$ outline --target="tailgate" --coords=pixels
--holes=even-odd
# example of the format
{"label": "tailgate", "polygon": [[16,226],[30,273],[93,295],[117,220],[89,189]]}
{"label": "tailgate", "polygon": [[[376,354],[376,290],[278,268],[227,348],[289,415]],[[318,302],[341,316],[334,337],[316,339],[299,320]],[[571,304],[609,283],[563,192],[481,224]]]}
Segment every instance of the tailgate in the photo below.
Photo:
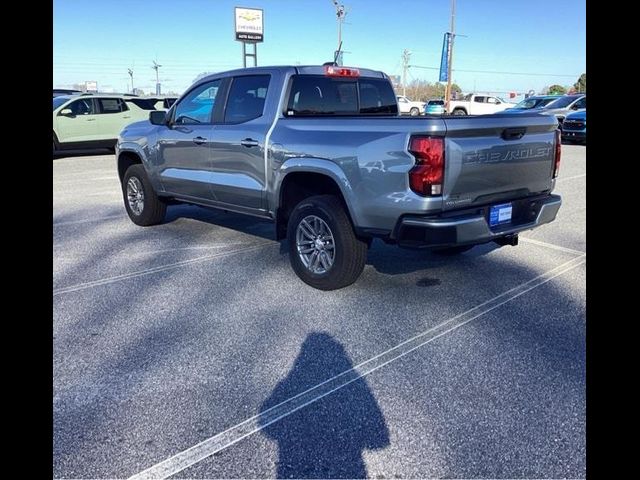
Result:
{"label": "tailgate", "polygon": [[445,181],[443,189],[443,210],[494,203],[523,197],[551,190],[553,185],[552,175],[554,166],[556,121],[554,117],[536,114],[510,115],[497,114],[492,115],[469,117],[444,117],[446,126],[445,169]]}

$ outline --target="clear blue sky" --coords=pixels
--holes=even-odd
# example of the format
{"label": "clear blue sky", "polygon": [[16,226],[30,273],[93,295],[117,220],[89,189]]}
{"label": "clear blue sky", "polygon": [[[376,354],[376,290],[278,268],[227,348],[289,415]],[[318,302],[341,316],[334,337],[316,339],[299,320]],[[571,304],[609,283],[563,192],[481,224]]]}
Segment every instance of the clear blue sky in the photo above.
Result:
{"label": "clear blue sky", "polygon": [[[155,73],[151,68],[152,60],[158,60],[163,91],[182,92],[200,73],[221,71],[242,66],[241,44],[234,40],[234,6],[255,7],[264,9],[265,42],[258,45],[258,65],[319,64],[331,60],[337,41],[335,9],[331,0],[54,0],[53,23],[53,86],[61,87],[96,79],[100,90],[126,91],[129,84],[128,68],[134,68],[134,85],[148,92],[154,89]],[[551,84],[572,85],[585,70],[586,31],[585,0],[457,0],[456,32],[468,36],[456,38],[453,80],[465,91],[523,92],[533,89],[537,91]],[[449,29],[451,0],[344,0],[348,12],[343,32],[344,64],[379,69],[391,75],[402,73],[401,53],[406,48],[412,52],[410,64],[418,66],[439,67],[443,33]],[[437,80],[438,71],[410,67],[409,79]],[[523,72],[530,75],[471,73],[461,70]]]}

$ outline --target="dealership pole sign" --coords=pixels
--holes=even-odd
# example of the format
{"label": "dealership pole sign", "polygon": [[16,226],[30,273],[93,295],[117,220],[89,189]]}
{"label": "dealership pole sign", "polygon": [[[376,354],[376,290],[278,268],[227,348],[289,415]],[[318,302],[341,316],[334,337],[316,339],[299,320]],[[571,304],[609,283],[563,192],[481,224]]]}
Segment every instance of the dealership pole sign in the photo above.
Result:
{"label": "dealership pole sign", "polygon": [[251,8],[235,7],[235,30],[236,40],[248,43],[256,43],[263,42],[263,10]]}
{"label": "dealership pole sign", "polygon": [[444,34],[442,53],[441,58],[441,62],[439,76],[439,82],[448,82],[448,64],[450,56],[451,40],[451,33],[448,32]]}

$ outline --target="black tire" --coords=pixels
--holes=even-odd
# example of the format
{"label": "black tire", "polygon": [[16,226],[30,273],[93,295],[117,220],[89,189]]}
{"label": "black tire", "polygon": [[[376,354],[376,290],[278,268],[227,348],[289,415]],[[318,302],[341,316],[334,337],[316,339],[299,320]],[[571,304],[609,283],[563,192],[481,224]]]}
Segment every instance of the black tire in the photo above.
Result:
{"label": "black tire", "polygon": [[[331,195],[320,195],[310,197],[300,202],[293,210],[289,218],[287,232],[290,262],[294,271],[302,281],[315,288],[322,290],[333,290],[345,287],[355,282],[363,271],[367,255],[368,246],[366,242],[356,237],[353,227],[345,210],[339,199]],[[333,237],[334,245],[334,254],[333,263],[324,273],[315,273],[305,266],[298,251],[296,236],[299,224],[310,216],[315,216],[322,220],[328,226]]]}
{"label": "black tire", "polygon": [[[158,197],[149,180],[142,164],[134,164],[127,169],[123,178],[122,187],[124,204],[130,219],[137,225],[142,226],[149,226],[161,223],[165,217],[167,205],[163,200]],[[133,210],[128,197],[127,187],[131,179],[138,187],[142,186],[142,204],[139,213]]]}
{"label": "black tire", "polygon": [[410,116],[419,116],[420,112],[418,108],[416,107],[412,107],[409,112]]}
{"label": "black tire", "polygon": [[463,245],[459,246],[434,249],[433,252],[439,255],[448,256],[452,256],[460,254],[472,249],[476,245]]}
{"label": "black tire", "polygon": [[455,108],[457,109],[454,109],[452,114],[462,116],[460,115],[465,115],[467,114],[465,110],[460,108]]}

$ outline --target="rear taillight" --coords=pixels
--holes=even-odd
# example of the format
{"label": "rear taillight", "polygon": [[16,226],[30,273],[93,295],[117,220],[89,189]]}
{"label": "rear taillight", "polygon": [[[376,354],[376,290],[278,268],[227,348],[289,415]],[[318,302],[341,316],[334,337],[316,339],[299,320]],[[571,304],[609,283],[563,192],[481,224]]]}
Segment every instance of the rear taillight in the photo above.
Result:
{"label": "rear taillight", "polygon": [[409,172],[409,181],[411,190],[420,195],[427,196],[441,195],[444,178],[444,139],[433,137],[415,136],[410,138],[409,147],[409,152],[415,156],[416,160],[416,164]]}
{"label": "rear taillight", "polygon": [[561,133],[560,129],[556,129],[555,134],[556,145],[555,146],[555,158],[554,163],[553,178],[557,177],[559,172],[561,157]]}
{"label": "rear taillight", "polygon": [[332,77],[347,77],[356,78],[360,76],[359,69],[355,68],[336,66],[324,66],[325,75]]}

